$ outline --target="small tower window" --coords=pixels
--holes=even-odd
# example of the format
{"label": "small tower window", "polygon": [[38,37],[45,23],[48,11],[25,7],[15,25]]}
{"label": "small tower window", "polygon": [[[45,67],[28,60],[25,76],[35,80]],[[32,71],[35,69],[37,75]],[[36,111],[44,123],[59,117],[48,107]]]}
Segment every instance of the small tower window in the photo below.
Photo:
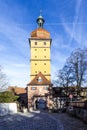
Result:
{"label": "small tower window", "polygon": [[37,56],[34,57],[37,58]]}
{"label": "small tower window", "polygon": [[48,90],[48,86],[46,86],[45,85],[44,90]]}
{"label": "small tower window", "polygon": [[43,50],[46,51],[46,49]]}
{"label": "small tower window", "polygon": [[46,63],[43,64],[46,65]]}
{"label": "small tower window", "polygon": [[34,87],[31,87],[31,90],[36,90],[38,88]]}
{"label": "small tower window", "polygon": [[43,72],[46,73],[46,71]]}
{"label": "small tower window", "polygon": [[46,45],[46,42],[44,42],[44,45]]}
{"label": "small tower window", "polygon": [[37,42],[35,42],[35,45],[37,45]]}
{"label": "small tower window", "polygon": [[46,56],[43,57],[46,58]]}
{"label": "small tower window", "polygon": [[37,51],[37,49],[34,50]]}
{"label": "small tower window", "polygon": [[37,71],[34,72],[37,73]]}
{"label": "small tower window", "polygon": [[37,63],[34,64],[37,65]]}

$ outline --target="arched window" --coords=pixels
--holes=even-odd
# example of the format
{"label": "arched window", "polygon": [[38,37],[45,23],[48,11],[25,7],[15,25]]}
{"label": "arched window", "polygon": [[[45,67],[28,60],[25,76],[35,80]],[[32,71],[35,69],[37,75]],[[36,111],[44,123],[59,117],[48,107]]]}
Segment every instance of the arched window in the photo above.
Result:
{"label": "arched window", "polygon": [[42,78],[40,77],[36,80],[38,80],[38,82],[42,82]]}

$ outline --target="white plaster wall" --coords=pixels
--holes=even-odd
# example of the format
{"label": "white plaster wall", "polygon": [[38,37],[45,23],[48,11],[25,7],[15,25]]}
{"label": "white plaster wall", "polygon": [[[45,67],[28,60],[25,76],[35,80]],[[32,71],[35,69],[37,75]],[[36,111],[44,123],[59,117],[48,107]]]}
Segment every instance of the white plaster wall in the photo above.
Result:
{"label": "white plaster wall", "polygon": [[8,114],[17,113],[17,104],[15,103],[0,103],[0,116],[3,116]]}

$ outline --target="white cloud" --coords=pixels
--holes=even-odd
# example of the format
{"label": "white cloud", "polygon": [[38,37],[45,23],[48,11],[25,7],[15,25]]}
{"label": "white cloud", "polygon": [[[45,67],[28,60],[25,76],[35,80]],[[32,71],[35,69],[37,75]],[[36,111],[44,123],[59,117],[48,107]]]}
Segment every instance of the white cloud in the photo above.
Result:
{"label": "white cloud", "polygon": [[[0,35],[4,37],[0,37],[0,65],[2,65],[3,69],[3,71],[6,75],[9,80],[9,84],[12,85],[16,85],[20,86],[25,87],[26,85],[29,81],[29,73],[30,75],[29,68],[30,70],[29,63],[29,46],[28,39],[30,32],[30,28],[28,31],[22,28],[23,27],[19,25],[21,24],[16,24],[18,23],[14,21],[14,16],[12,17],[7,16],[6,12],[4,12],[0,14]],[[6,9],[8,5],[5,3],[4,2]]]}
{"label": "white cloud", "polygon": [[78,24],[77,22],[76,27],[74,31],[73,36],[72,38],[72,31],[71,30],[73,29],[66,24],[63,24],[64,27],[67,33],[70,35],[71,39],[69,42],[69,45],[73,44],[72,43],[73,38],[77,43],[77,45],[75,46],[79,47],[83,47],[87,45],[87,35],[86,37],[87,32],[84,26],[82,25],[83,26],[79,25]]}
{"label": "white cloud", "polygon": [[11,65],[15,66],[13,67],[23,68],[25,67],[26,68],[30,66],[26,64],[21,63],[23,64],[15,63]]}
{"label": "white cloud", "polygon": [[85,22],[82,22],[81,15],[82,15],[83,15],[85,19],[85,16],[86,15],[82,14],[82,9],[81,6],[83,1],[82,0],[78,0],[76,1],[76,5],[75,12],[76,10],[75,14],[74,18],[75,16],[75,18],[73,22],[73,24],[71,24],[71,26],[66,22],[65,22],[64,18],[62,18],[63,26],[66,32],[70,37],[70,41],[69,39],[68,43],[70,47],[73,43],[73,40],[76,41],[76,46],[73,47],[75,48],[87,46],[87,39],[86,41],[87,37],[87,34],[86,36],[87,32],[87,22],[83,23]]}
{"label": "white cloud", "polygon": [[29,81],[29,74],[30,74],[29,70],[29,66],[25,64],[10,64],[9,66],[5,66],[3,70],[3,71],[6,75],[9,80],[9,84],[11,85],[15,85],[23,87],[26,87],[26,85]]}
{"label": "white cloud", "polygon": [[72,47],[71,49],[71,45],[70,47],[67,42],[65,41],[67,41],[64,35],[55,34],[55,38],[53,40],[51,50],[51,58],[52,60],[51,65],[52,79],[52,80],[56,77],[56,73],[60,68],[61,70],[64,64],[65,64],[66,60],[70,54],[73,49]]}
{"label": "white cloud", "polygon": [[0,33],[1,33],[5,36],[10,40],[11,40],[12,44],[14,44],[15,47],[19,49],[19,50],[23,52],[23,47],[27,47],[26,46],[28,42],[28,38],[29,32],[26,32],[26,31],[19,27],[14,23],[11,23],[10,21],[10,25],[9,23],[7,27],[7,24],[3,23],[5,22],[1,23],[0,21]]}

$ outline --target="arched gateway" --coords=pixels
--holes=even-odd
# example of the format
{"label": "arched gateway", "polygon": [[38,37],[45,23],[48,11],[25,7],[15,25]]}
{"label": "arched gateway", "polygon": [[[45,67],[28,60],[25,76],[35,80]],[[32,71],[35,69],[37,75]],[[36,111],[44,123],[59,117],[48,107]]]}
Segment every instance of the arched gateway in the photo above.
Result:
{"label": "arched gateway", "polygon": [[43,110],[47,108],[46,104],[48,104],[45,102],[47,101],[41,98],[36,100],[34,106],[35,104],[35,109],[38,110]]}

